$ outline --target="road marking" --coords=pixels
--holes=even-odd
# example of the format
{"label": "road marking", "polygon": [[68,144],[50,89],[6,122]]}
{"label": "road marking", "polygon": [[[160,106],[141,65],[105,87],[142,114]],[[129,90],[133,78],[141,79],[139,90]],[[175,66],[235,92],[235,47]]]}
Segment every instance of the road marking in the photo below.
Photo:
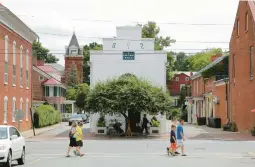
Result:
{"label": "road marking", "polygon": [[30,164],[40,161],[40,159],[36,159],[32,161],[31,160]]}

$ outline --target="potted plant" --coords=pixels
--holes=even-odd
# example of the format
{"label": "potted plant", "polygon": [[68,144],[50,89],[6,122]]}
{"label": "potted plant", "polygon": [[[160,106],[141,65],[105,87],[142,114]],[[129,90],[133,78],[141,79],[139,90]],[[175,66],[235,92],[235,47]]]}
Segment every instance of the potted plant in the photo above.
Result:
{"label": "potted plant", "polygon": [[254,127],[250,129],[251,135],[254,136],[255,136],[255,124]]}
{"label": "potted plant", "polygon": [[160,122],[156,119],[155,115],[153,118],[152,116],[151,123],[150,133],[153,134],[159,134],[159,129],[160,131],[159,127],[160,129]]}
{"label": "potted plant", "polygon": [[105,116],[104,115],[100,115],[100,116],[97,123],[97,129],[96,133],[99,134],[106,134],[107,132],[106,124],[105,120]]}

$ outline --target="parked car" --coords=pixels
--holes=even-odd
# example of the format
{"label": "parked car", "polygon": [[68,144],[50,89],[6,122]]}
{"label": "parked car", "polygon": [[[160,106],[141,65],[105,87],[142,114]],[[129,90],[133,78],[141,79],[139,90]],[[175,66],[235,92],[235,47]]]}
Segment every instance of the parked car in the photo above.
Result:
{"label": "parked car", "polygon": [[81,114],[82,118],[84,123],[89,123],[89,117],[85,114]]}
{"label": "parked car", "polygon": [[71,126],[74,121],[77,122],[83,121],[83,118],[81,114],[75,114],[77,115],[72,115],[70,119],[69,120],[69,126]]}
{"label": "parked car", "polygon": [[15,159],[18,163],[18,165],[24,165],[25,163],[25,139],[21,134],[15,127],[11,126],[4,125],[0,125],[0,164],[3,164],[4,167],[11,167],[12,165],[12,161],[15,161]]}

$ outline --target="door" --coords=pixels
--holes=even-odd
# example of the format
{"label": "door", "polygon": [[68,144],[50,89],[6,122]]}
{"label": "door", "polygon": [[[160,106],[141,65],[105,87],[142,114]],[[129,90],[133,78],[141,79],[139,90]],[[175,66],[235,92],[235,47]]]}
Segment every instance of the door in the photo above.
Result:
{"label": "door", "polygon": [[140,127],[138,125],[140,124],[141,118],[141,114],[142,113],[138,112],[129,111],[128,113],[128,117],[130,121],[130,125],[132,133],[133,132],[140,132]]}
{"label": "door", "polygon": [[12,128],[11,132],[12,130],[12,135],[17,135],[17,138],[13,140],[12,141],[13,145],[12,143],[13,156],[13,159],[16,159],[21,157],[22,152],[24,143],[24,139],[21,136],[19,132],[16,128],[12,127],[11,130]]}

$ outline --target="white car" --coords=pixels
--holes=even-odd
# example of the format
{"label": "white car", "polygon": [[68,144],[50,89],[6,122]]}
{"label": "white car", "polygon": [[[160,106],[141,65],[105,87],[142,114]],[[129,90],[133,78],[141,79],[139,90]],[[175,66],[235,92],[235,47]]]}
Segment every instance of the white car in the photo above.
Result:
{"label": "white car", "polygon": [[25,162],[25,139],[21,134],[16,128],[12,126],[0,125],[0,164],[3,164],[4,166],[5,167],[11,167],[12,165],[12,161],[17,160],[17,161],[19,165],[23,165]]}

